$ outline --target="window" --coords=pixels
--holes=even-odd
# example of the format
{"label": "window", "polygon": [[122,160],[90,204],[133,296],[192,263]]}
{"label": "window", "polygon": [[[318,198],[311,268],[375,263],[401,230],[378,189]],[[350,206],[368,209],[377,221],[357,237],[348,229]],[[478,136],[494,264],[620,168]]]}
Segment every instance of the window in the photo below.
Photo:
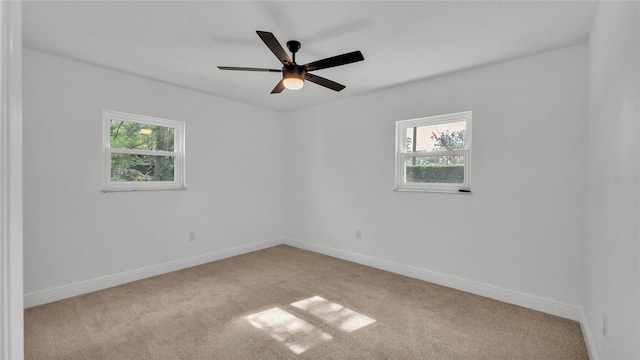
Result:
{"label": "window", "polygon": [[104,191],[149,190],[184,189],[184,140],[185,126],[183,122],[123,113],[105,110],[103,114],[104,127],[105,181]]}
{"label": "window", "polygon": [[396,122],[396,190],[403,191],[465,192],[470,192],[471,136],[471,128],[472,112],[467,112],[457,113]]}

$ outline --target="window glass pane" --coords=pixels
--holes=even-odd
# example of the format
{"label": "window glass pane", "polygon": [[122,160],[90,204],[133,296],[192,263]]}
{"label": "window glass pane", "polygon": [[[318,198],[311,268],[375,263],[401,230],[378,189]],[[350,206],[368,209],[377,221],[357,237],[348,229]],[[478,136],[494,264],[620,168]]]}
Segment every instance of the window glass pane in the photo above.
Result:
{"label": "window glass pane", "polygon": [[172,156],[160,156],[144,155],[128,154],[112,153],[111,158],[111,181],[115,182],[132,181],[140,182],[155,181],[174,181],[174,164],[175,158]]}
{"label": "window glass pane", "polygon": [[455,122],[406,128],[406,134],[405,138],[406,146],[406,152],[418,152],[441,151],[446,151],[465,148],[465,137],[466,121]]}
{"label": "window glass pane", "polygon": [[144,124],[135,122],[116,120],[111,120],[110,125],[110,146],[113,148],[118,148],[147,150],[174,151],[174,128],[161,126]]}
{"label": "window glass pane", "polygon": [[405,181],[408,183],[458,183],[462,184],[464,181],[464,155],[454,155],[450,156],[438,156],[410,157],[405,160]]}

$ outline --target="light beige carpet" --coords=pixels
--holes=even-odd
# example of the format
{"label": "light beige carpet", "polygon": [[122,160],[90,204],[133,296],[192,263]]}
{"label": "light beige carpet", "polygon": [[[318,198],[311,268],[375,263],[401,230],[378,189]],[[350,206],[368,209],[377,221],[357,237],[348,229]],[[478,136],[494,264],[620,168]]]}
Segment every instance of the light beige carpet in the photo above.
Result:
{"label": "light beige carpet", "polygon": [[28,359],[334,359],[588,359],[579,324],[572,321],[410,278],[287,246],[278,246],[259,251],[32,308],[25,310],[25,352]]}

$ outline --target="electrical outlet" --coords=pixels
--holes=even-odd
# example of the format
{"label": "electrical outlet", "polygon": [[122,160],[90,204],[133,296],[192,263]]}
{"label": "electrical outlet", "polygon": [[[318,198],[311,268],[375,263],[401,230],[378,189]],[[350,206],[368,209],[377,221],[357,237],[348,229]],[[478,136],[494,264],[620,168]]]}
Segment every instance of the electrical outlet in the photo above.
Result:
{"label": "electrical outlet", "polygon": [[188,239],[190,241],[195,241],[196,239],[196,233],[194,232],[189,232]]}
{"label": "electrical outlet", "polygon": [[355,233],[355,237],[359,239],[362,237],[361,231],[360,229],[356,229]]}
{"label": "electrical outlet", "polygon": [[608,332],[609,334],[608,325],[608,318],[606,314],[603,314],[603,322],[602,331],[605,338],[608,338]]}

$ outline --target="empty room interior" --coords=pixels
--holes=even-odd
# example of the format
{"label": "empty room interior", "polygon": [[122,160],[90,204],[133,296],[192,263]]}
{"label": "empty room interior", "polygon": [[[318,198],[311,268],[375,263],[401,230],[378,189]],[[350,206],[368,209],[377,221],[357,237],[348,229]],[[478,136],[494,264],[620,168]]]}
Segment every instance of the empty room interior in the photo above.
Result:
{"label": "empty room interior", "polygon": [[3,310],[2,358],[11,359],[640,359],[640,4],[636,1],[360,1],[248,2],[186,1],[26,1],[9,5],[17,48],[10,52],[19,63],[21,104],[20,145],[9,150],[22,156],[19,193],[21,231],[3,237],[3,250],[22,251],[22,259],[3,254],[3,301],[12,301]]}

